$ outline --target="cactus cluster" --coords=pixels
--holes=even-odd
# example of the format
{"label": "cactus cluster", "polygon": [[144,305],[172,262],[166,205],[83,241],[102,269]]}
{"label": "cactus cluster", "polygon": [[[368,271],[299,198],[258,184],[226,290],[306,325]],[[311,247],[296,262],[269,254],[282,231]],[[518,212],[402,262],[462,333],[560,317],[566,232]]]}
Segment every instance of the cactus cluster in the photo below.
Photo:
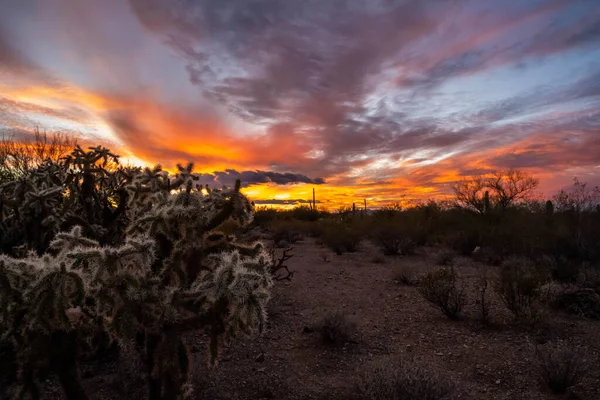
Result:
{"label": "cactus cluster", "polygon": [[208,361],[214,365],[223,344],[239,336],[262,331],[265,327],[273,258],[259,241],[249,246],[238,243],[235,237],[219,232],[219,226],[231,218],[244,226],[252,221],[254,207],[240,191],[240,182],[232,189],[212,190],[197,184],[198,178],[193,172],[193,165],[179,166],[177,174],[171,175],[159,167],[140,169],[107,166],[119,159],[104,148],[93,148],[86,152],[79,148],[58,163],[48,162],[17,181],[4,184],[0,192],[1,225],[5,254],[0,256],[0,341],[12,349],[18,369],[18,389],[13,394],[18,398],[40,396],[39,382],[47,372],[57,374],[68,399],[87,398],[78,376],[78,351],[102,332],[121,345],[138,349],[146,369],[149,399],[177,399],[189,394],[189,356],[182,335],[191,330],[203,330],[210,338]]}

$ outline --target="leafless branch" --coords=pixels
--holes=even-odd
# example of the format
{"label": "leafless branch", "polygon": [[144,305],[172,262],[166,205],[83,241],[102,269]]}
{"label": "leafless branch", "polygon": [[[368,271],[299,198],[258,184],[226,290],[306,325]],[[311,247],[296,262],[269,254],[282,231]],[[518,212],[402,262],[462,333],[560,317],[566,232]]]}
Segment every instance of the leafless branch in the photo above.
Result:
{"label": "leafless branch", "polygon": [[[293,247],[284,248],[280,257],[276,257],[276,250],[273,246],[270,251],[271,256],[274,261],[274,263],[271,269],[271,275],[275,281],[279,281],[286,280],[291,281],[293,276],[296,271],[291,271],[285,263],[295,255],[291,253],[294,249]],[[280,275],[280,271],[282,272]]]}

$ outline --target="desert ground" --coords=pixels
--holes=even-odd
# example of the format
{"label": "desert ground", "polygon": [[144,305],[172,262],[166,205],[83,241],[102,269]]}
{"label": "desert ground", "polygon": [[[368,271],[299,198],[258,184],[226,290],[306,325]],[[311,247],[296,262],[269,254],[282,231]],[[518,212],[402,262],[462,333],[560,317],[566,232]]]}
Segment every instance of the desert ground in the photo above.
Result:
{"label": "desert ground", "polygon": [[[399,269],[413,270],[417,277],[436,267],[440,248],[421,247],[414,256],[383,257],[375,247],[365,242],[358,252],[336,255],[309,237],[293,245],[295,256],[286,263],[295,272],[292,280],[276,282],[269,308],[268,331],[259,337],[239,340],[223,351],[218,368],[209,369],[206,365],[206,338],[201,335],[190,336],[187,341],[194,357],[193,363],[192,398],[210,400],[252,400],[269,399],[294,400],[323,399],[334,400],[351,399],[355,396],[364,370],[377,361],[390,362],[399,359],[418,364],[456,386],[452,397],[457,399],[534,400],[561,398],[552,394],[539,382],[534,348],[542,348],[557,339],[569,339],[583,352],[588,370],[586,377],[562,398],[590,400],[600,399],[600,331],[598,322],[548,311],[543,321],[532,326],[516,324],[490,288],[487,295],[491,303],[489,327],[480,323],[474,283],[483,271],[495,274],[495,268],[474,261],[468,257],[455,257],[454,266],[466,283],[469,302],[465,315],[459,320],[450,320],[420,297],[415,285],[402,284],[395,279]],[[134,355],[123,354],[130,358],[121,366],[108,359],[83,366],[84,384],[93,399],[142,399],[145,395],[144,382]],[[348,341],[335,345],[324,343],[318,331],[318,322],[325,314],[342,311],[356,326]],[[61,389],[56,383],[48,381],[46,399],[62,399]]]}

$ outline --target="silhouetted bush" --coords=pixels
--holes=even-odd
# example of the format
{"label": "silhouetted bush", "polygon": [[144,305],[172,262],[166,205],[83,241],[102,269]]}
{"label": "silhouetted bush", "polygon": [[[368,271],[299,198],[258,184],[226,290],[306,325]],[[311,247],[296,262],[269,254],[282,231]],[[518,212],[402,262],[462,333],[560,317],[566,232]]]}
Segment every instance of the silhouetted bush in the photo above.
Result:
{"label": "silhouetted bush", "polygon": [[436,263],[437,265],[446,266],[452,266],[454,262],[455,255],[456,254],[450,251],[442,251],[437,255],[436,259]]}
{"label": "silhouetted bush", "polygon": [[268,226],[272,222],[277,219],[279,213],[277,209],[265,207],[258,207],[253,221],[253,225],[263,227]]}
{"label": "silhouetted bush", "polygon": [[543,254],[537,260],[537,264],[550,271],[553,279],[562,283],[575,283],[579,277],[581,265],[581,261],[569,259],[563,255],[554,256]]}
{"label": "silhouetted bush", "polygon": [[482,246],[484,247],[479,247],[474,250],[471,255],[473,260],[490,265],[498,266],[502,263],[503,257],[499,254],[492,248],[488,246]]}
{"label": "silhouetted bush", "polygon": [[382,250],[385,255],[394,255],[401,254],[406,255],[414,253],[416,247],[414,242],[408,236],[404,227],[396,222],[387,222],[377,226],[375,228],[372,236],[374,241]]}
{"label": "silhouetted bush", "polygon": [[359,380],[357,390],[359,400],[448,400],[453,398],[455,387],[448,378],[441,375],[436,368],[430,367],[414,362],[410,362],[400,359],[392,359],[384,358],[367,366],[364,370],[359,372]]}
{"label": "silhouetted bush", "polygon": [[460,254],[466,256],[471,256],[476,247],[480,246],[482,242],[479,232],[473,231],[460,230],[458,231],[449,233],[446,237],[446,243],[454,250]]}
{"label": "silhouetted bush", "polygon": [[528,319],[535,318],[537,313],[536,306],[537,300],[541,297],[540,289],[549,279],[547,272],[535,266],[530,260],[523,258],[515,257],[511,257],[504,262],[501,267],[498,281],[496,281],[495,290],[504,304],[513,314],[518,319]]}
{"label": "silhouetted bush", "polygon": [[271,223],[270,229],[274,243],[279,247],[286,247],[291,244],[294,244],[303,238],[304,234],[304,225],[302,221],[294,220],[276,220]]}
{"label": "silhouetted bush", "polygon": [[321,217],[321,213],[317,210],[311,208],[307,206],[298,206],[289,211],[292,218],[302,221],[317,221]]}
{"label": "silhouetted bush", "polygon": [[541,381],[555,394],[561,394],[566,392],[570,388],[578,383],[585,376],[586,372],[585,359],[584,354],[572,345],[564,342],[557,342],[555,343],[549,343],[543,348],[537,348],[536,353],[538,364],[538,370]]}
{"label": "silhouetted bush", "polygon": [[372,259],[371,262],[375,264],[383,264],[386,262],[386,258],[384,256],[377,254],[379,255],[375,255]]}
{"label": "silhouetted bush", "polygon": [[422,297],[426,300],[433,306],[441,310],[445,315],[451,319],[455,319],[459,318],[463,308],[467,301],[464,282],[459,287],[459,280],[454,268],[439,268],[428,273],[421,281],[418,290]]}
{"label": "silhouetted bush", "polygon": [[340,255],[346,252],[356,252],[364,236],[363,232],[353,226],[343,223],[333,223],[324,226],[321,236],[323,243],[330,248],[337,254]]}
{"label": "silhouetted bush", "polygon": [[475,285],[476,297],[475,303],[477,304],[479,311],[480,321],[482,324],[487,326],[489,323],[489,312],[490,308],[489,301],[487,297],[489,286],[489,281],[486,273],[482,272],[478,278]]}
{"label": "silhouetted bush", "polygon": [[401,284],[409,286],[417,283],[416,275],[416,271],[414,266],[410,264],[403,264],[394,266],[393,271],[393,280]]}
{"label": "silhouetted bush", "polygon": [[595,320],[600,320],[600,292],[591,288],[583,288],[574,286],[566,288],[555,295],[551,302],[551,306],[556,309],[566,311],[567,313]]}
{"label": "silhouetted bush", "polygon": [[330,345],[343,345],[351,340],[356,331],[356,324],[344,312],[331,312],[322,317],[313,328],[317,332],[319,333],[323,342]]}

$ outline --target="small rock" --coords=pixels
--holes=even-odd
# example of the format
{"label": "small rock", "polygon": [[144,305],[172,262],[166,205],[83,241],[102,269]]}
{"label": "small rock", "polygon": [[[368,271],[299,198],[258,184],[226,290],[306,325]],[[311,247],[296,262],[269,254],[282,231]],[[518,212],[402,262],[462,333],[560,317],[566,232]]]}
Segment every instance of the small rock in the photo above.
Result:
{"label": "small rock", "polygon": [[499,378],[498,381],[497,379],[495,383],[497,384],[495,385],[499,385],[501,382],[501,381]]}
{"label": "small rock", "polygon": [[265,355],[264,353],[260,353],[255,359],[255,361],[261,363],[265,361]]}
{"label": "small rock", "polygon": [[313,333],[314,331],[314,329],[310,327],[306,326],[303,329],[303,333],[309,334],[307,333]]}

